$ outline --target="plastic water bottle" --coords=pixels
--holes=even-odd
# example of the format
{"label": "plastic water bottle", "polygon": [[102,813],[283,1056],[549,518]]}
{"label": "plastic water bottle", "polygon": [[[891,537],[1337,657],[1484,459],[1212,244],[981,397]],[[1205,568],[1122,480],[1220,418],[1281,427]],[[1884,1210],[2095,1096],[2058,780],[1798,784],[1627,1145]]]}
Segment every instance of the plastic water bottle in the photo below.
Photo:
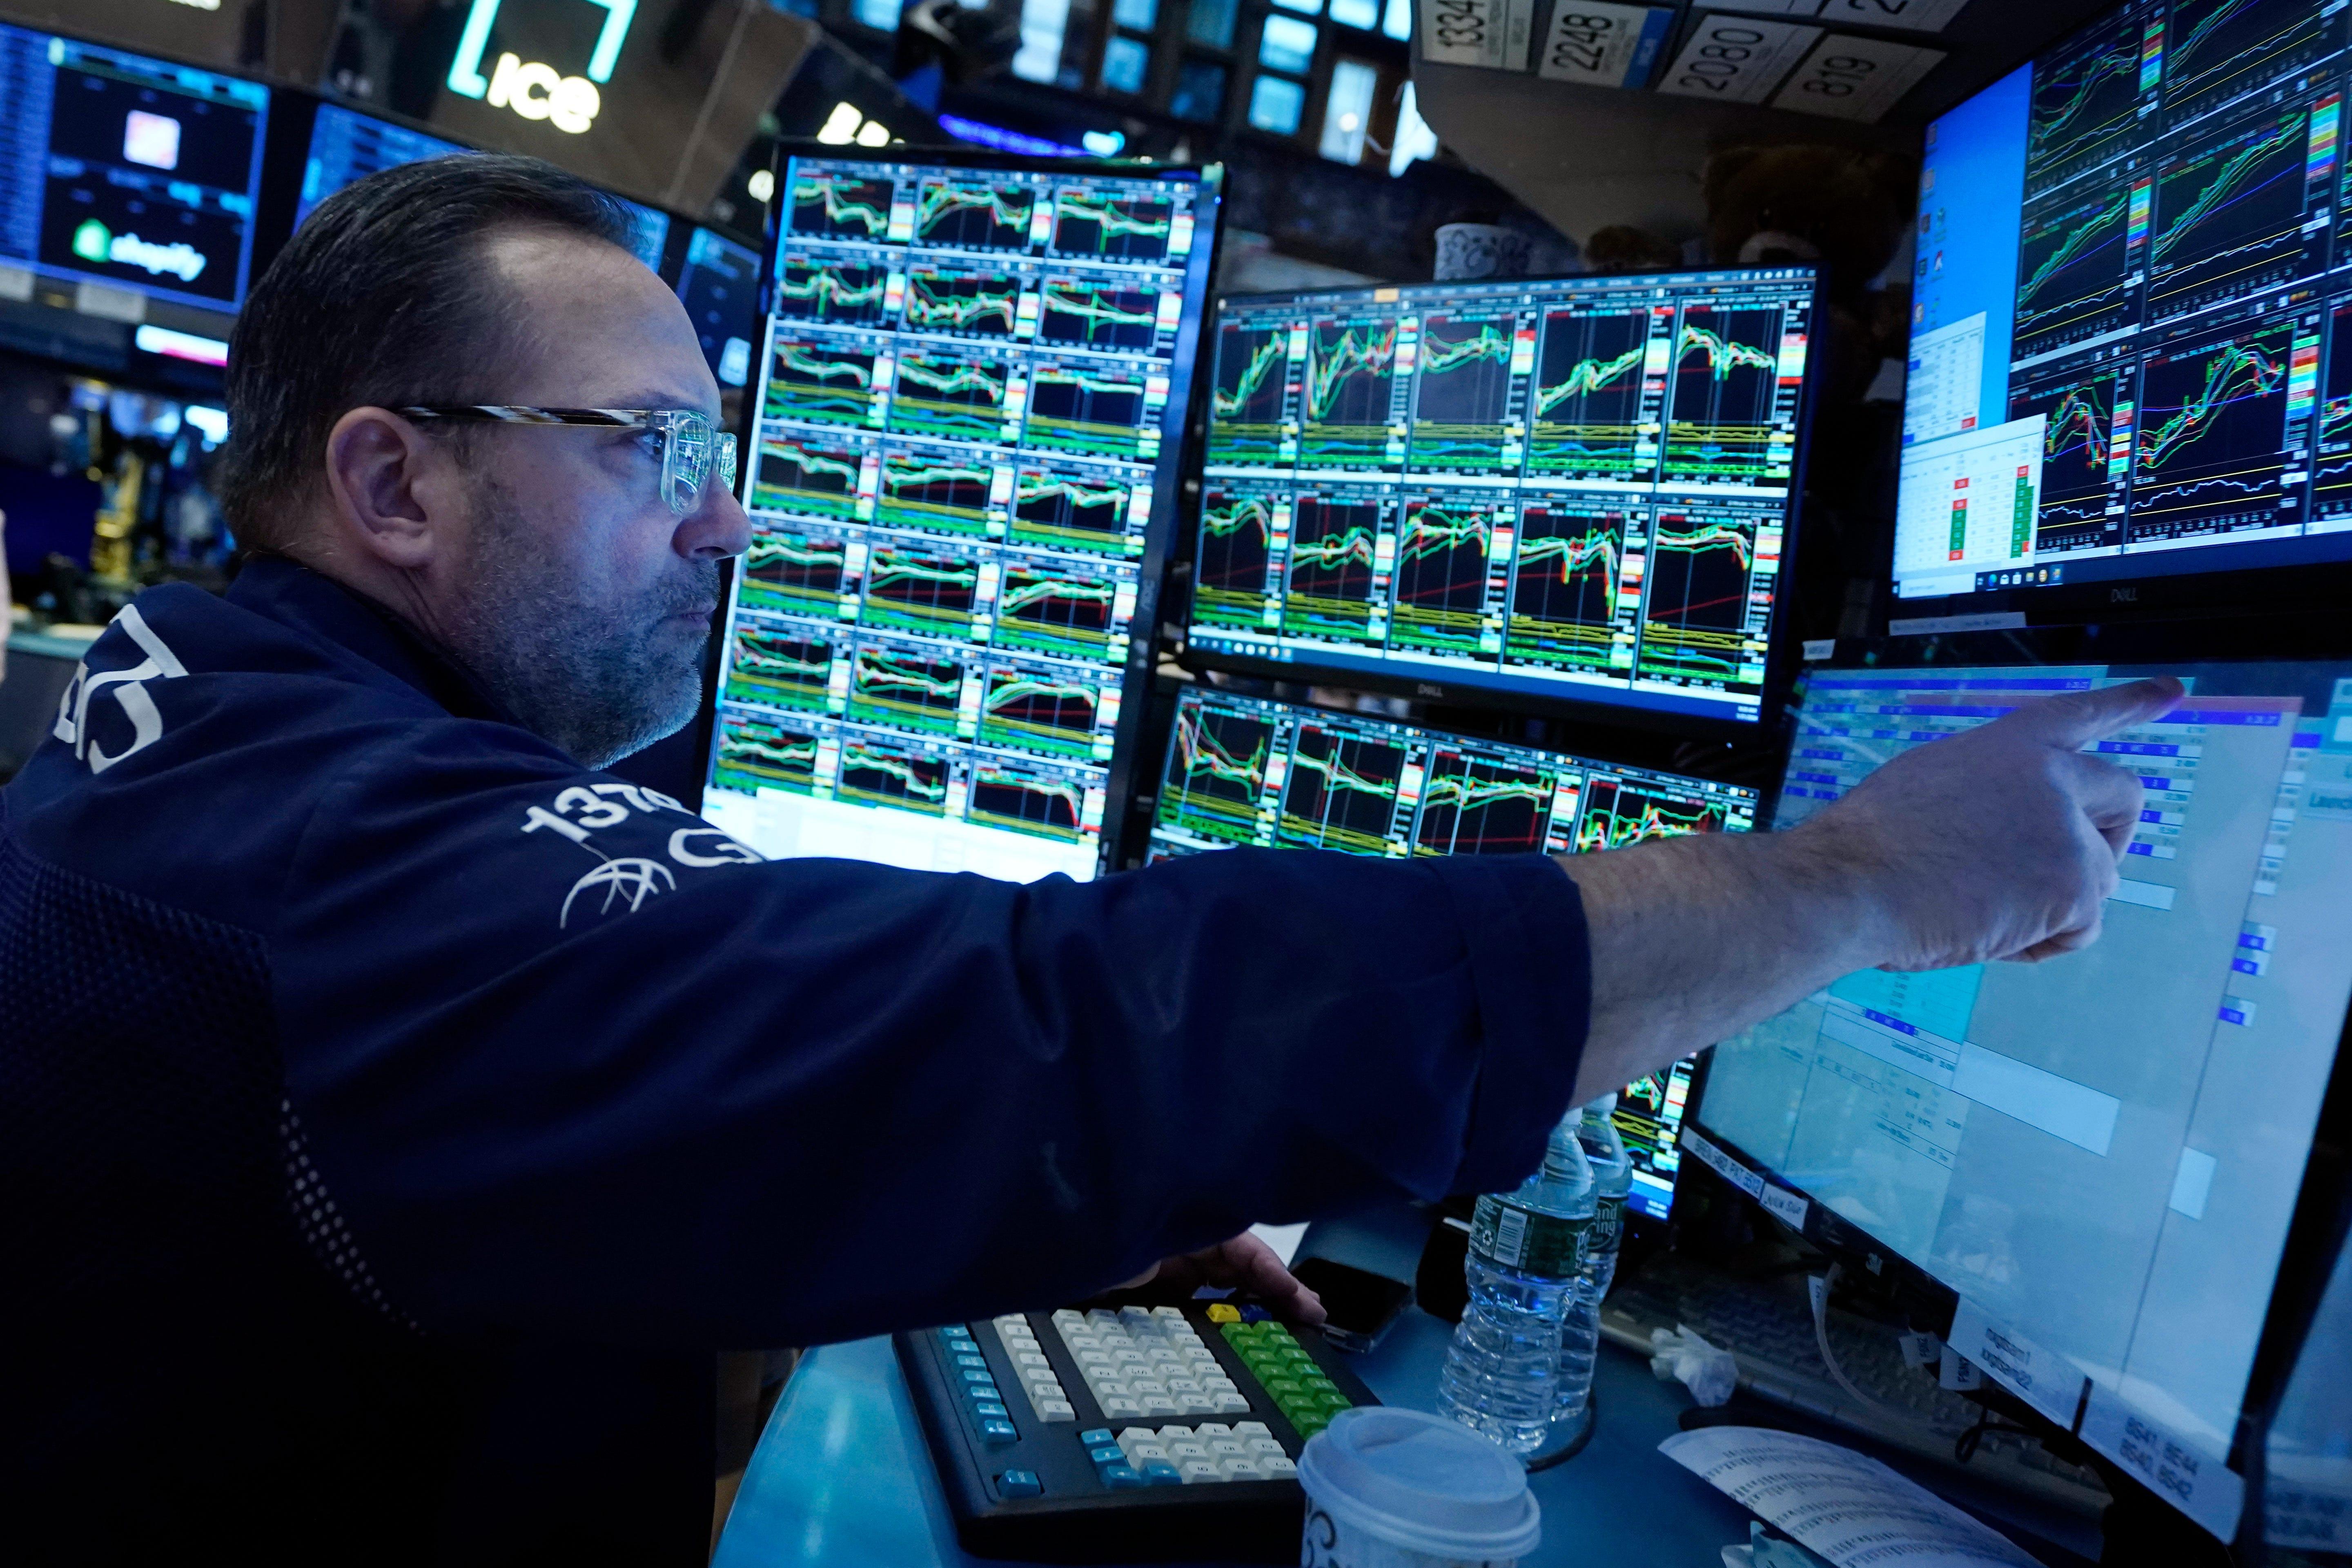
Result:
{"label": "plastic water bottle", "polygon": [[1577,1288],[1564,1315],[1559,1373],[1555,1394],[1554,1422],[1580,1421],[1589,1402],[1600,1335],[1600,1307],[1612,1281],[1622,1235],[1623,1210],[1632,1184],[1632,1163],[1612,1119],[1617,1096],[1611,1092],[1584,1109],[1577,1128],[1578,1138],[1595,1177],[1595,1215],[1588,1234],[1584,1263]]}
{"label": "plastic water bottle", "polygon": [[1465,1271],[1469,1300],[1440,1375],[1440,1405],[1448,1415],[1524,1457],[1543,1443],[1555,1404],[1563,1318],[1581,1276],[1585,1236],[1595,1212],[1595,1179],[1576,1135],[1577,1112],[1573,1112],[1552,1132],[1542,1168],[1513,1194],[1480,1197],[1474,1215]]}

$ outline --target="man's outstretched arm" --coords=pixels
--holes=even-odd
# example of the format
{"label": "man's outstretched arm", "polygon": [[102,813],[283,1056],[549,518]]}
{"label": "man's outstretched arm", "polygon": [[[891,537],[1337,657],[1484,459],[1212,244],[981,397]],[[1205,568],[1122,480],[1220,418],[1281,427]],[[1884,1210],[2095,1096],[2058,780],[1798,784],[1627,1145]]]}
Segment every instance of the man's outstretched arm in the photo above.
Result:
{"label": "man's outstretched arm", "polygon": [[2167,678],[2032,702],[2000,721],[1897,756],[1837,804],[1785,835],[1687,837],[1560,861],[1580,889],[1591,942],[1592,1013],[1575,1095],[1581,1103],[1770,1016],[1842,975],[1874,966],[1914,971],[1993,961],[2035,962],[2094,941],[2143,798],[2131,774],[2081,752],[2079,748],[2167,710],[2183,689]]}

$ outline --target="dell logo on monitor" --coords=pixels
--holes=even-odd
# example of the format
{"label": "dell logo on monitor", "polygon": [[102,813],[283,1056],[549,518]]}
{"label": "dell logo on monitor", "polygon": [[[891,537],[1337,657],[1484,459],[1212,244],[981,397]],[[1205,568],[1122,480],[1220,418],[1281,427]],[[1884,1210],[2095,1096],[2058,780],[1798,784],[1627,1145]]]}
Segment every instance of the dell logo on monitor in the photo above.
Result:
{"label": "dell logo on monitor", "polygon": [[502,0],[473,0],[447,79],[450,90],[488,102],[491,107],[510,109],[524,120],[546,121],[561,131],[577,135],[589,130],[602,104],[596,84],[609,81],[634,16],[637,0],[583,0],[607,12],[583,76],[566,76],[543,62],[526,62],[512,53],[501,53],[488,78],[481,73],[482,61]]}

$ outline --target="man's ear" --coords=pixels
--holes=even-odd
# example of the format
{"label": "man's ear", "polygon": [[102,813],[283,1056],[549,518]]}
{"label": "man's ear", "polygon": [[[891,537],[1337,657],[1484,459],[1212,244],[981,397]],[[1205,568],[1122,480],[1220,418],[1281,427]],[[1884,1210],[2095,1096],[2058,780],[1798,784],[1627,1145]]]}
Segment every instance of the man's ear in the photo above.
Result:
{"label": "man's ear", "polygon": [[362,406],[345,413],[332,426],[326,442],[326,473],[335,522],[347,548],[357,549],[398,570],[426,567],[446,544],[453,472],[448,452],[436,447],[412,422],[383,407]]}

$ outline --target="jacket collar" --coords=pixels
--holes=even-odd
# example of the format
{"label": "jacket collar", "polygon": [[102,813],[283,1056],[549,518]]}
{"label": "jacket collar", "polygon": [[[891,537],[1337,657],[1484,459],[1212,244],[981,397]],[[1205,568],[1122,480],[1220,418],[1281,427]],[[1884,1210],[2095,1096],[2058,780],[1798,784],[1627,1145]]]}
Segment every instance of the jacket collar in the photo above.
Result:
{"label": "jacket collar", "polygon": [[367,667],[366,673],[422,693],[454,715],[514,724],[519,722],[483,690],[467,671],[387,607],[314,570],[285,557],[259,554],[250,558],[229,588],[226,598],[233,605],[268,618],[313,641],[326,644]]}

